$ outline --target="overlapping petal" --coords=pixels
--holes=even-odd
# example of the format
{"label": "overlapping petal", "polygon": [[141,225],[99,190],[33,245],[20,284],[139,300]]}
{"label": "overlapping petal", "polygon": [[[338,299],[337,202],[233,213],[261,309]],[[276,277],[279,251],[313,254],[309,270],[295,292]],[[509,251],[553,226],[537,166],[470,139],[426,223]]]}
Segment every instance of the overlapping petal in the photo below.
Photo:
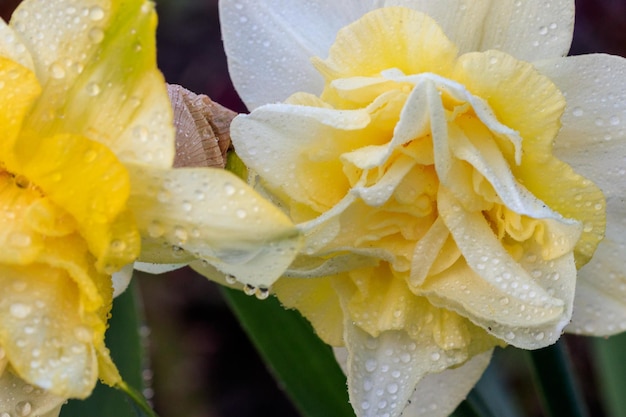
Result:
{"label": "overlapping petal", "polygon": [[464,52],[497,49],[510,53],[518,59],[530,61],[564,56],[569,49],[573,31],[574,9],[572,0],[562,0],[548,3],[538,0],[522,1],[506,0],[493,3],[450,0],[435,1],[423,0],[390,0],[344,1],[340,4],[330,1],[317,2],[273,0],[261,2],[255,1],[226,0],[220,2],[220,18],[225,47],[229,62],[229,71],[237,89],[250,110],[263,104],[282,101],[295,92],[302,91],[318,94],[323,90],[323,80],[310,62],[311,57],[326,57],[338,31],[370,11],[381,7],[402,6],[423,12],[434,18],[451,40]]}

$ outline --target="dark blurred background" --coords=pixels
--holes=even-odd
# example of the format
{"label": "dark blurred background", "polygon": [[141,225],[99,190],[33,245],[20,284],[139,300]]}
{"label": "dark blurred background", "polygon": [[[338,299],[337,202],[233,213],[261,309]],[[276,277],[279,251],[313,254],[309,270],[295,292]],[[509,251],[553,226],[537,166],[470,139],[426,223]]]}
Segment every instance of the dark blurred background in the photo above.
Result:
{"label": "dark blurred background", "polygon": [[[151,369],[144,373],[151,387],[146,391],[161,417],[244,417],[259,416],[296,417],[297,413],[266,369],[222,299],[217,286],[187,269],[160,276],[139,275],[138,279],[145,304],[146,325],[143,331],[149,343]],[[168,82],[182,85],[194,92],[208,94],[213,100],[242,113],[245,108],[232,88],[221,43],[216,0],[156,0],[160,21],[157,37],[159,66]],[[576,28],[571,54],[603,52],[626,56],[626,0],[577,0]],[[526,416],[541,416],[529,373],[524,366],[524,356],[513,349],[505,349],[496,356],[493,367],[506,377],[506,382]],[[593,365],[589,360],[587,339],[569,336],[567,340],[577,372],[581,377],[585,396],[594,417],[606,415],[596,395]],[[0,0],[0,15],[7,19],[20,0]]]}

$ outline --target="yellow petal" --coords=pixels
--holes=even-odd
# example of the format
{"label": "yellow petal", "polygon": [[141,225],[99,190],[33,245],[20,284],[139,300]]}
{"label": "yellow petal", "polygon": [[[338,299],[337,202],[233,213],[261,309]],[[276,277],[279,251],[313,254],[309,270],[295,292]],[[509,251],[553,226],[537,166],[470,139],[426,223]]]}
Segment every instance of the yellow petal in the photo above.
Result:
{"label": "yellow petal", "polygon": [[[171,166],[174,154],[174,133],[171,108],[163,77],[156,67],[155,37],[156,17],[151,2],[138,0],[126,1],[89,0],[80,2],[80,6],[69,0],[56,0],[44,2],[24,2],[14,14],[10,24],[21,37],[32,54],[37,76],[44,88],[43,94],[29,121],[30,128],[40,132],[78,134],[105,144],[123,161],[134,161],[163,167]],[[41,15],[55,17],[47,19],[32,18]]]}
{"label": "yellow petal", "polygon": [[328,59],[324,61],[316,60],[314,62],[319,71],[325,76],[327,82],[337,78],[345,78],[355,76],[377,76],[384,70],[396,68],[407,74],[430,72],[446,75],[457,54],[457,50],[433,19],[424,14],[410,9],[398,7],[388,7],[366,14],[356,22],[341,29],[338,33],[335,43],[331,46]]}
{"label": "yellow petal", "polygon": [[[605,202],[601,190],[590,181],[575,173],[571,167],[552,156],[553,142],[560,128],[560,118],[565,107],[565,100],[555,85],[546,77],[542,75],[530,64],[518,61],[507,55],[494,50],[482,54],[472,53],[461,56],[453,78],[462,83],[474,94],[486,99],[500,122],[509,127],[518,131],[522,139],[523,156],[521,165],[513,164],[512,155],[508,155],[513,174],[530,192],[564,217],[579,220],[583,225],[583,233],[576,247],[576,266],[581,267],[589,260],[603,236],[605,227]],[[544,180],[551,177],[550,183]]]}
{"label": "yellow petal", "polygon": [[97,314],[86,312],[82,309],[79,290],[72,279],[63,270],[40,264],[33,264],[27,267],[14,267],[0,266],[0,284],[3,289],[3,296],[0,302],[0,344],[4,349],[15,371],[25,380],[62,397],[85,397],[91,393],[97,379],[98,371],[94,341],[102,340],[104,335],[104,321]]}
{"label": "yellow petal", "polygon": [[127,171],[110,150],[100,143],[76,135],[58,135],[51,137],[36,136],[30,137],[22,137],[15,147],[13,164],[7,166],[11,172],[18,172],[32,182],[52,201],[57,205],[64,208],[75,219],[79,231],[85,238],[91,251],[97,258],[99,268],[114,272],[135,259],[139,250],[139,239],[131,217],[125,209],[130,187]]}
{"label": "yellow petal", "polygon": [[258,194],[232,173],[221,169],[207,168],[195,168],[171,170],[163,170],[140,166],[129,166],[133,183],[129,205],[136,215],[139,229],[143,238],[141,261],[160,263],[182,263],[197,258],[206,260],[224,273],[234,275],[240,282],[257,287],[269,287],[288,267],[300,247],[300,235],[289,219],[281,211]]}
{"label": "yellow petal", "polygon": [[295,278],[281,278],[271,287],[285,308],[296,308],[300,313],[310,321],[319,337],[332,346],[343,346],[343,316],[337,295],[329,277],[307,279]]}
{"label": "yellow petal", "polygon": [[10,151],[14,143],[17,138],[23,122],[28,113],[30,108],[41,92],[41,89],[33,72],[11,60],[0,56],[0,124],[2,127],[0,134],[0,158],[4,163],[11,162],[7,160],[10,156]]}

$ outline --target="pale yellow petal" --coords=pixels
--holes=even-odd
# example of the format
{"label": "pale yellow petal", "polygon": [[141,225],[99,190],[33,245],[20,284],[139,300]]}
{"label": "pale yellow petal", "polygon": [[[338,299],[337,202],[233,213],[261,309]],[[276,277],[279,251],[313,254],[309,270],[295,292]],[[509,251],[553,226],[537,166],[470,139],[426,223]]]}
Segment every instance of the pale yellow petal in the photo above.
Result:
{"label": "pale yellow petal", "polygon": [[[97,315],[82,311],[80,294],[78,288],[70,277],[62,270],[38,263],[27,267],[11,267],[1,266],[0,279],[4,293],[0,303],[1,314],[0,343],[5,350],[11,364],[22,379],[62,397],[78,397],[83,398],[90,394],[95,385],[98,373],[94,340],[102,339],[104,334],[104,324]],[[100,321],[100,328],[97,332],[92,326]]]}
{"label": "pale yellow petal", "polygon": [[[174,154],[174,133],[171,108],[163,78],[156,66],[155,32],[156,18],[152,4],[147,1],[116,2],[105,0],[89,0],[77,4],[70,0],[55,0],[46,2],[24,2],[14,14],[10,23],[32,54],[37,76],[44,88],[41,99],[31,115],[29,126],[35,130],[56,133],[71,133],[85,136],[105,144],[123,161],[140,162],[163,167],[171,166]],[[51,18],[36,19],[45,15]]]}
{"label": "pale yellow petal", "polygon": [[318,336],[325,342],[333,346],[342,346],[344,342],[343,314],[341,310],[338,297],[332,285],[331,279],[327,277],[306,279],[298,278],[281,278],[273,285],[272,289],[276,294],[282,304],[286,308],[296,309],[306,318],[310,321]]}
{"label": "pale yellow petal", "polygon": [[0,19],[0,56],[7,58],[19,64],[32,71],[34,71],[34,67],[33,60],[27,48],[21,40],[18,34],[8,25],[4,21]]}
{"label": "pale yellow petal", "polygon": [[300,246],[299,232],[282,212],[258,194],[232,173],[224,170],[211,168],[199,168],[164,170],[138,166],[129,166],[133,183],[129,205],[136,215],[143,242],[141,260],[145,262],[168,263],[184,263],[196,258],[206,260],[223,272],[235,276],[240,282],[257,287],[268,287],[282,274],[292,261]]}
{"label": "pale yellow petal", "polygon": [[23,416],[56,417],[58,416],[62,405],[66,402],[66,398],[58,396],[34,386],[28,383],[15,374],[15,371],[10,367],[1,373],[0,380],[0,414]]}
{"label": "pale yellow petal", "polygon": [[429,72],[447,75],[457,54],[457,50],[433,19],[422,13],[407,8],[389,7],[370,12],[357,21],[341,29],[337,34],[337,38],[330,49],[328,59],[322,61],[318,59],[314,62],[319,71],[323,74],[328,82],[338,78],[345,78],[355,76],[364,76],[369,77],[378,75],[384,70],[396,68],[407,74]]}

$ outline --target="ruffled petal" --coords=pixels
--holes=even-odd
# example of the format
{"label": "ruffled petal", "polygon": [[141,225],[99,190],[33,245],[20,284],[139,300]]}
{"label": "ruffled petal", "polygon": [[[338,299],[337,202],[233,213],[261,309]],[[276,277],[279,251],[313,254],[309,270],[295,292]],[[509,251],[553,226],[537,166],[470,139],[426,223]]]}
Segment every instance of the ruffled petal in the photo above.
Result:
{"label": "ruffled petal", "polygon": [[544,259],[539,245],[530,241],[525,242],[523,259],[516,260],[505,250],[480,212],[476,213],[465,212],[446,192],[440,192],[439,207],[441,216],[464,256],[464,262],[458,262],[452,267],[435,276],[428,278],[418,292],[427,295],[430,301],[441,307],[450,309],[469,319],[497,337],[519,347],[530,349],[541,347],[556,340],[571,317],[576,277],[576,270],[571,252],[552,259]]}
{"label": "ruffled petal", "polygon": [[468,394],[481,377],[490,362],[493,349],[473,357],[458,368],[449,368],[441,372],[426,375],[418,384],[410,399],[410,404],[404,409],[404,415],[419,417],[445,417],[450,415]]}
{"label": "ruffled petal", "polygon": [[[44,89],[41,99],[31,114],[29,128],[41,132],[78,134],[100,142],[110,148],[121,161],[139,162],[164,167],[171,166],[174,155],[174,133],[171,107],[163,78],[156,66],[155,34],[156,18],[152,5],[147,1],[112,2],[105,0],[82,1],[80,7],[70,0],[56,0],[44,2],[23,2],[14,13],[10,24],[30,51],[34,61],[35,72]],[[36,18],[44,15],[51,16],[47,19]]]}
{"label": "ruffled petal", "polygon": [[137,217],[137,221],[143,240],[141,260],[145,262],[162,263],[185,263],[197,258],[208,261],[224,273],[235,276],[240,282],[256,287],[268,287],[282,274],[292,261],[300,246],[300,235],[289,219],[277,208],[269,203],[236,176],[226,170],[207,168],[195,168],[171,170],[162,170],[141,166],[129,166],[132,180],[132,189],[129,205]]}
{"label": "ruffled petal", "polygon": [[0,414],[24,416],[53,417],[57,417],[63,404],[66,402],[66,398],[55,395],[29,384],[17,376],[12,368],[9,367],[2,372],[0,378]]}
{"label": "ruffled petal", "polygon": [[63,270],[40,264],[33,264],[26,267],[12,267],[0,266],[0,279],[4,294],[0,302],[0,342],[17,374],[30,383],[65,398],[72,397],[83,398],[89,395],[95,385],[98,373],[95,342],[103,340],[105,327],[103,319],[97,314],[84,311],[81,294],[77,285]]}
{"label": "ruffled petal", "polygon": [[69,135],[58,135],[51,137],[34,136],[30,137],[22,137],[13,150],[13,163],[7,165],[10,171],[20,173],[42,191],[52,201],[72,216],[76,222],[78,230],[85,238],[92,253],[96,256],[99,269],[111,273],[115,272],[135,259],[139,251],[139,238],[133,221],[125,207],[129,192],[130,185],[127,171],[110,150],[100,143],[79,136]]}
{"label": "ruffled petal", "polygon": [[[306,202],[321,211],[327,210],[346,194],[349,186],[343,178],[341,161],[335,156],[355,148],[369,137],[363,130],[369,123],[370,117],[366,110],[342,111],[324,108],[282,104],[265,105],[248,115],[241,115],[235,118],[231,126],[232,140],[238,155],[247,163],[249,167],[262,175],[266,186],[285,194],[297,201]],[[320,160],[326,163],[319,164]]]}

